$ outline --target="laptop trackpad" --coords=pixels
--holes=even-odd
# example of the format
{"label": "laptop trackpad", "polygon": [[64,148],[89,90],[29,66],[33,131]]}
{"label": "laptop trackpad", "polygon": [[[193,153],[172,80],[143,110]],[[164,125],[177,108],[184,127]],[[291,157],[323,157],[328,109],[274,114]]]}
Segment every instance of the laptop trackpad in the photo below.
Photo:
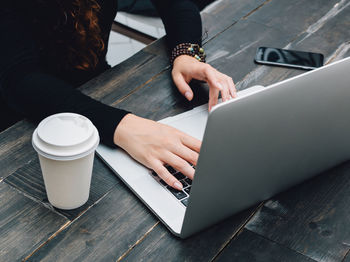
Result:
{"label": "laptop trackpad", "polygon": [[203,105],[195,108],[194,109],[178,115],[171,117],[166,118],[158,122],[163,123],[178,129],[183,132],[192,136],[202,141],[208,116],[207,105]]}

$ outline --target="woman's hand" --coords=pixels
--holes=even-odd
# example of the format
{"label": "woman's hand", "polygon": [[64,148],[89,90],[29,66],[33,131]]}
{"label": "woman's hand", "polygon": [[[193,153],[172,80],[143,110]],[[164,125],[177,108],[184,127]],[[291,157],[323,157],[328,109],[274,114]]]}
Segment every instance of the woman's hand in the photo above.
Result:
{"label": "woman's hand", "polygon": [[172,77],[174,82],[181,93],[190,101],[193,97],[193,93],[188,83],[193,79],[201,80],[207,82],[209,86],[209,112],[213,106],[217,104],[218,100],[219,93],[221,93],[222,100],[226,101],[232,98],[236,97],[236,91],[234,83],[231,77],[219,72],[214,68],[208,64],[203,63],[190,56],[186,55],[181,55],[174,60],[172,72]]}
{"label": "woman's hand", "polygon": [[189,163],[196,165],[201,144],[200,141],[172,127],[150,120],[138,117],[129,113],[122,120],[117,127],[114,136],[114,143],[122,148],[130,154],[133,158],[149,168],[154,170],[167,184],[179,190],[182,190],[182,184],[176,178],[175,179],[163,165],[168,164],[191,179],[193,179],[195,169]]}

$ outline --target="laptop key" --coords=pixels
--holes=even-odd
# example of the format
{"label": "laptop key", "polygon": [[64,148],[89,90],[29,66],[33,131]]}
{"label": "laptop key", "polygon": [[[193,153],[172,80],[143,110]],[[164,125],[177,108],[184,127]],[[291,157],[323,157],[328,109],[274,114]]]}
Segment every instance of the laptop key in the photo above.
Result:
{"label": "laptop key", "polygon": [[192,180],[189,178],[185,178],[187,179],[184,179],[187,184],[192,185]]}
{"label": "laptop key", "polygon": [[174,177],[179,180],[186,178],[182,173],[178,172],[179,173],[174,174]]}
{"label": "laptop key", "polygon": [[165,166],[168,171],[172,174],[173,174],[177,172],[173,167],[167,165]]}
{"label": "laptop key", "polygon": [[167,186],[167,189],[179,200],[180,200],[186,197],[187,196],[186,193],[182,192],[184,191],[179,191],[169,186]]}
{"label": "laptop key", "polygon": [[164,180],[160,179],[160,183],[164,186],[168,186],[166,182]]}
{"label": "laptop key", "polygon": [[184,180],[180,180],[180,182],[183,186],[184,188],[188,186],[188,185]]}
{"label": "laptop key", "polygon": [[183,190],[188,194],[190,194],[191,187],[190,186],[186,188]]}
{"label": "laptop key", "polygon": [[153,171],[150,173],[154,176],[158,176],[156,172],[154,171]]}
{"label": "laptop key", "polygon": [[181,203],[185,206],[187,207],[189,198],[186,198],[182,200]]}

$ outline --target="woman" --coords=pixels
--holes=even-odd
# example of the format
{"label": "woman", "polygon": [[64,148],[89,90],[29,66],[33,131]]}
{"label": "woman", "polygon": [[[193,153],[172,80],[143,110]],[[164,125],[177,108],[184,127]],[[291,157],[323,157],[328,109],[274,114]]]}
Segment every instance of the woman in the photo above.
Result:
{"label": "woman", "polygon": [[[32,1],[16,0],[7,2],[0,7],[1,58],[0,63],[0,76],[1,98],[6,105],[19,114],[35,121],[40,121],[46,116],[60,112],[74,112],[84,115],[90,119],[98,129],[103,143],[112,146],[119,146],[128,152],[132,157],[157,173],[169,185],[177,189],[182,189],[181,183],[168,172],[164,165],[168,164],[193,180],[194,170],[189,163],[196,165],[201,144],[200,141],[166,125],[138,117],[129,112],[104,105],[79,92],[75,88],[109,68],[105,58],[111,25],[117,12],[117,0],[38,0]],[[220,92],[224,101],[236,96],[234,84],[231,78],[219,72],[204,62],[203,51],[200,47],[201,43],[201,21],[198,9],[195,3],[189,0],[152,0],[163,22],[167,33],[167,40],[173,65],[172,77],[178,89],[188,100],[192,100],[194,94],[188,84],[193,79],[206,81],[209,85],[209,111],[216,103]]]}

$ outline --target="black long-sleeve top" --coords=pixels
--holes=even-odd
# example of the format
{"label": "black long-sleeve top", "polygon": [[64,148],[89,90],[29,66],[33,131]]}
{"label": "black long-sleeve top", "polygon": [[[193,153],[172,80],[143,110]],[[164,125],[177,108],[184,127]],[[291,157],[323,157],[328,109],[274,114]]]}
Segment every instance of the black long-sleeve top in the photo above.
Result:
{"label": "black long-sleeve top", "polygon": [[[128,112],[121,109],[110,107],[83,94],[75,88],[109,68],[105,58],[107,47],[98,57],[98,64],[93,71],[80,70],[76,69],[57,71],[57,63],[62,63],[56,54],[60,54],[61,45],[52,40],[56,34],[44,35],[48,32],[43,29],[50,19],[58,15],[54,5],[50,8],[43,8],[38,4],[33,4],[33,1],[21,0],[8,0],[6,4],[0,6],[0,90],[1,100],[13,110],[30,119],[37,122],[50,115],[61,112],[72,112],[84,115],[92,121],[99,131],[102,143],[113,146],[113,134],[119,122]],[[154,5],[165,26],[167,37],[168,46],[170,50],[178,44],[188,42],[201,44],[201,21],[198,8],[195,3],[190,0],[153,0]],[[96,0],[101,7],[98,16],[98,21],[105,46],[107,46],[112,23],[118,10],[117,0]],[[43,53],[41,49],[44,41],[51,42],[45,46],[51,48]],[[49,1],[55,2],[57,0],[44,0]]]}

